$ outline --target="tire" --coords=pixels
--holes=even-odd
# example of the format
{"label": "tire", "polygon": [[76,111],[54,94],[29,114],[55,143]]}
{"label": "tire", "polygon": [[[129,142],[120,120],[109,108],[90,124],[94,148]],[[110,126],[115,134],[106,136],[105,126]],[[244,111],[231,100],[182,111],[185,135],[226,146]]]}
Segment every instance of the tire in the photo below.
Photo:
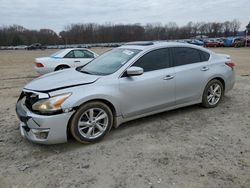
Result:
{"label": "tire", "polygon": [[217,106],[220,102],[223,97],[224,93],[224,89],[223,85],[220,80],[214,79],[207,84],[204,90],[202,98],[202,106],[206,107],[207,108],[213,108]]}
{"label": "tire", "polygon": [[101,140],[110,130],[113,125],[113,116],[112,112],[109,107],[105,104],[101,102],[97,101],[93,101],[95,102],[90,102],[83,105],[79,108],[73,116],[70,122],[70,130],[72,135],[78,142],[83,143],[95,143]]}
{"label": "tire", "polygon": [[60,65],[56,67],[55,70],[56,71],[63,70],[71,67],[67,66],[68,65]]}

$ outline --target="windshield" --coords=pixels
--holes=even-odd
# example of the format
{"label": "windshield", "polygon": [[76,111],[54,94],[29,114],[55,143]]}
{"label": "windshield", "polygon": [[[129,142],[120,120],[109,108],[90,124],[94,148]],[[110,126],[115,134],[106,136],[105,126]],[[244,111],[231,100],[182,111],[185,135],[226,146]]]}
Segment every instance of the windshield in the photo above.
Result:
{"label": "windshield", "polygon": [[92,61],[88,64],[83,67],[79,67],[77,70],[81,72],[89,74],[102,75],[107,75],[111,74],[115,72],[119,69],[125,64],[132,58],[142,50],[132,49],[116,48],[106,53],[105,53]]}
{"label": "windshield", "polygon": [[52,57],[60,57],[59,54],[60,54],[64,51],[66,50],[61,50],[59,51],[58,51],[54,53],[51,55],[49,56]]}

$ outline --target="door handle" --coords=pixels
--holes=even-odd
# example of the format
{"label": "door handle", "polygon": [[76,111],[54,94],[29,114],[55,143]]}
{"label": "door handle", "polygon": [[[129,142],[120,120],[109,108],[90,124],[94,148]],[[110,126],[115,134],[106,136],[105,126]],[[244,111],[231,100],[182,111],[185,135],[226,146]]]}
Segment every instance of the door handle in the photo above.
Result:
{"label": "door handle", "polygon": [[209,68],[205,66],[204,68],[203,66],[201,70],[204,71],[210,70],[209,69]]}
{"label": "door handle", "polygon": [[75,63],[79,63],[81,61],[74,61]]}
{"label": "door handle", "polygon": [[176,76],[172,75],[167,75],[162,79],[165,80],[170,80],[174,78]]}

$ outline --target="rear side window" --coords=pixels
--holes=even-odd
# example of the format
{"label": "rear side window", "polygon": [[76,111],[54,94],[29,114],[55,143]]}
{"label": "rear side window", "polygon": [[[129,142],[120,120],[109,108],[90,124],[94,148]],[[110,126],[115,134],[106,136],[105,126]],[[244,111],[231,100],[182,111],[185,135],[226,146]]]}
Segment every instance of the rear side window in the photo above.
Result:
{"label": "rear side window", "polygon": [[85,58],[94,58],[94,54],[86,50],[84,50],[85,56]]}
{"label": "rear side window", "polygon": [[86,50],[74,50],[74,54],[75,58],[94,58],[94,55],[90,52]]}
{"label": "rear side window", "polygon": [[200,51],[201,59],[202,62],[207,61],[209,60],[210,56],[210,54],[206,52],[202,51]]}
{"label": "rear side window", "polygon": [[75,58],[73,49],[72,51],[70,51],[67,55],[66,54],[64,58]]}
{"label": "rear side window", "polygon": [[143,68],[144,70],[144,72],[152,71],[167,68],[171,67],[170,66],[169,49],[167,48],[163,49],[160,49],[152,51],[148,53],[143,56],[138,60],[135,62],[133,66],[137,66]]}
{"label": "rear side window", "polygon": [[175,47],[177,48],[173,48],[174,52],[174,65],[176,66],[187,65],[189,64],[201,62],[201,58],[200,55],[199,50],[191,48],[183,47]]}

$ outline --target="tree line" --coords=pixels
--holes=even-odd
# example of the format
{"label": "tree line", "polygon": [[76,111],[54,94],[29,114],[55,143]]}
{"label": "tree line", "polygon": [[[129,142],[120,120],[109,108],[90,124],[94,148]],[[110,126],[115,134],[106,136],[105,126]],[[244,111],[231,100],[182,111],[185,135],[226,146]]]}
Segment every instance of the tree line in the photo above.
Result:
{"label": "tree line", "polygon": [[61,40],[57,33],[50,29],[40,29],[39,31],[35,30],[30,30],[18,25],[14,25],[10,26],[6,26],[0,27],[0,46],[10,46],[25,45],[29,45],[35,43],[40,43],[45,45],[52,44],[60,44]]}
{"label": "tree line", "polygon": [[30,30],[18,25],[0,27],[0,46],[15,45],[29,45],[33,43],[40,43],[44,45],[73,44],[96,43],[123,42],[147,40],[164,40],[185,39],[192,38],[198,35],[204,35],[210,37],[221,37],[236,36],[240,28],[240,21],[236,20],[221,22],[190,22],[183,26],[178,26],[175,22],[171,22],[165,25],[158,23],[148,24],[144,25],[138,24],[97,24],[93,23],[77,24],[72,24],[65,27],[65,29],[58,34],[50,29]]}

